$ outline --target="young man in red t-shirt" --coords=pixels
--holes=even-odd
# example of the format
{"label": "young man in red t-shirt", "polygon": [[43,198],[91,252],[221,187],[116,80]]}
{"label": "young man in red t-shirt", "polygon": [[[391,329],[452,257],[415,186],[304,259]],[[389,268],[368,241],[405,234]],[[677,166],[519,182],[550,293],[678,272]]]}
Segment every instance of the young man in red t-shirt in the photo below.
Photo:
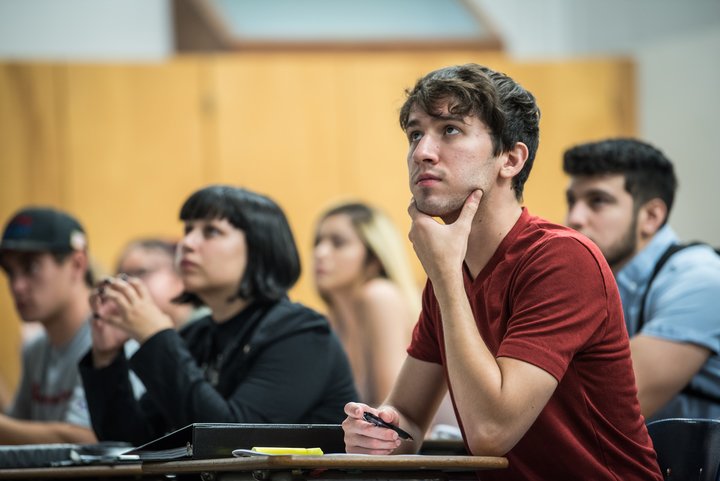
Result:
{"label": "young man in red t-shirt", "polygon": [[[442,397],[449,388],[468,450],[475,455],[506,455],[510,461],[508,470],[482,472],[482,479],[524,480],[573,479],[613,480],[662,480],[638,404],[629,348],[619,295],[610,269],[596,246],[575,232],[530,215],[521,205],[523,186],[531,169],[538,143],[540,113],[533,96],[507,76],[478,65],[471,64],[435,70],[416,83],[400,112],[400,123],[409,140],[408,167],[413,200],[409,208],[412,223],[410,238],[429,279],[423,298],[423,309],[402,371],[385,405],[375,409],[357,402],[346,405],[345,436],[347,452],[378,454],[416,452]],[[410,432],[415,441],[401,440],[395,431],[374,426],[362,418],[366,411]]]}

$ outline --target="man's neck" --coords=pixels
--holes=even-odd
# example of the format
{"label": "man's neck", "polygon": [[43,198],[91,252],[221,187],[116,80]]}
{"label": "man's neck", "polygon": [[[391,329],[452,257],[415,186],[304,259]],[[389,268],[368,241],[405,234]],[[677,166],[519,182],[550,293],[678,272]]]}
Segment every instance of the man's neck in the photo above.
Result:
{"label": "man's neck", "polygon": [[51,345],[55,347],[60,347],[69,343],[89,317],[91,312],[89,304],[89,290],[83,287],[78,289],[76,293],[69,299],[66,305],[59,309],[57,313],[46,320],[43,323]]}
{"label": "man's neck", "polygon": [[473,279],[477,277],[495,252],[500,244],[516,223],[522,212],[522,207],[517,201],[512,202],[495,203],[491,202],[482,203],[475,217],[468,241],[468,247],[465,262]]}

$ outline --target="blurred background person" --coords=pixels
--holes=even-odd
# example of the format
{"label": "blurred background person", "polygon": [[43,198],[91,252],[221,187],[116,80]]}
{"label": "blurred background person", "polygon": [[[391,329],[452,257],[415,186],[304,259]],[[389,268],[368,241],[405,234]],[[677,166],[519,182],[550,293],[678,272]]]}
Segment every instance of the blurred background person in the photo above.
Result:
{"label": "blurred background person", "polygon": [[[126,441],[138,445],[195,422],[274,423],[339,423],[344,416],[342,407],[356,395],[348,359],[325,317],[287,299],[287,292],[300,276],[300,261],[288,221],[279,206],[267,197],[236,187],[213,185],[194,192],[182,206],[179,217],[185,224],[185,234],[180,244],[180,269],[184,290],[177,300],[210,307],[212,314],[177,331],[171,319],[154,302],[147,286],[138,278],[122,275],[106,280],[90,299],[95,312],[92,349],[81,361],[80,366],[94,430],[100,440]],[[105,337],[105,327],[120,328],[141,345],[128,361],[114,335]],[[147,389],[139,401],[133,396],[128,370],[133,369]]]}
{"label": "blurred background person", "polygon": [[[159,309],[170,317],[177,330],[187,323],[210,314],[208,307],[197,307],[187,303],[172,302],[183,292],[183,283],[175,261],[177,246],[176,242],[158,238],[147,237],[132,240],[126,244],[119,256],[115,271],[117,275],[124,274],[141,280],[146,287],[152,299]],[[107,340],[115,334],[113,344],[124,343],[125,356],[129,359],[139,347],[137,341],[129,338],[127,333],[121,329],[105,324],[98,328],[103,330],[103,335]],[[135,373],[130,371],[129,375],[135,397],[139,399],[145,391],[145,387]]]}
{"label": "blurred background person", "polygon": [[331,207],[321,216],[317,225],[314,247],[314,273],[317,290],[327,306],[329,318],[349,356],[361,400],[371,405],[379,405],[387,396],[406,356],[405,352],[409,344],[413,327],[420,312],[420,293],[411,269],[402,240],[391,220],[377,208],[358,202],[349,202]]}
{"label": "blurred background person", "polygon": [[649,144],[632,138],[612,138],[576,145],[565,152],[562,166],[571,179],[567,191],[567,225],[584,234],[598,245],[612,270],[621,296],[625,322],[628,331],[634,371],[642,414],[648,419],[679,418],[720,418],[720,258],[709,245],[695,245],[675,251],[680,245],[679,237],[667,222],[674,202],[677,185],[673,164],[661,151]]}
{"label": "blurred background person", "polygon": [[191,304],[176,303],[172,301],[183,292],[183,282],[175,261],[177,243],[169,240],[148,237],[132,240],[126,245],[119,256],[116,268],[116,274],[125,274],[143,281],[156,305],[172,319],[174,325],[179,328],[188,322],[203,317],[209,313],[208,308],[197,308]]}
{"label": "blurred background person", "polygon": [[97,441],[93,433],[77,367],[77,363],[90,346],[90,329],[88,321],[91,314],[88,298],[93,280],[88,257],[85,230],[77,220],[66,212],[44,207],[29,207],[16,212],[6,224],[0,245],[0,265],[7,276],[11,294],[19,317],[24,321],[38,321],[43,327],[43,332],[25,344],[23,348],[21,382],[7,415],[0,413],[0,444],[73,443],[91,443]]}

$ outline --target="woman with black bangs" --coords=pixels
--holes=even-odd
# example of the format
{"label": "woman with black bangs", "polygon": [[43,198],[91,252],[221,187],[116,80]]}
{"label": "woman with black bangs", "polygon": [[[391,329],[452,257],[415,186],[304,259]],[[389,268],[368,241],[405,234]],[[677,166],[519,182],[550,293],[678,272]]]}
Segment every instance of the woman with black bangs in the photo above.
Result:
{"label": "woman with black bangs", "polygon": [[[120,277],[106,279],[90,297],[95,314],[93,322],[93,347],[80,364],[94,430],[100,440],[127,441],[137,446],[194,422],[274,423],[339,423],[344,418],[343,405],[357,396],[346,355],[324,316],[287,299],[287,292],[300,276],[300,260],[286,217],[274,201],[253,192],[229,186],[211,186],[193,193],[183,206],[179,216],[185,224],[185,234],[179,246],[178,260],[185,290],[176,300],[210,307],[212,314],[176,332],[171,321],[152,301],[140,279]],[[114,333],[119,328],[142,345],[130,359],[126,359]],[[148,390],[138,402],[134,400],[127,375],[132,368]]]}

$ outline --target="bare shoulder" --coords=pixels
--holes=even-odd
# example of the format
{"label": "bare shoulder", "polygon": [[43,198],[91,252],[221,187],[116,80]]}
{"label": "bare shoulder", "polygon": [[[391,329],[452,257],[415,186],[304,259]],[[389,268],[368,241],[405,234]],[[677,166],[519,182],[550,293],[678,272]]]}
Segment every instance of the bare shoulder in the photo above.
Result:
{"label": "bare shoulder", "polygon": [[403,298],[400,289],[390,280],[383,278],[376,278],[367,282],[363,287],[360,293],[359,300],[364,307],[369,307],[380,304],[385,305],[388,303],[403,303]]}
{"label": "bare shoulder", "polygon": [[[378,327],[383,326],[387,328],[388,320],[394,320],[390,324],[397,326],[400,332],[404,332],[406,326],[411,325],[414,320],[407,302],[399,288],[393,282],[383,278],[377,278],[366,283],[359,297],[357,306],[360,317],[366,326],[374,325]],[[408,322],[396,322],[401,319]]]}

